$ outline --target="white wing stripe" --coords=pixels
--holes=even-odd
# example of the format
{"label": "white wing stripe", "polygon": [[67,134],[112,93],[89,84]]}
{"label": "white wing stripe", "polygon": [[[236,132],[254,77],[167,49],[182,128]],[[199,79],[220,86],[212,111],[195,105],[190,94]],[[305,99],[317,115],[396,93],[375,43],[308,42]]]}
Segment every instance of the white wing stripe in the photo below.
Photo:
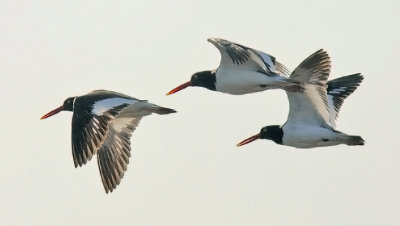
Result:
{"label": "white wing stripe", "polygon": [[123,98],[109,98],[107,99],[101,100],[94,103],[92,110],[92,113],[98,115],[102,115],[110,109],[123,104],[133,104],[139,101],[136,100]]}
{"label": "white wing stripe", "polygon": [[342,92],[346,91],[346,88],[344,87],[340,87],[342,88],[337,88],[330,91],[329,94],[340,94]]}

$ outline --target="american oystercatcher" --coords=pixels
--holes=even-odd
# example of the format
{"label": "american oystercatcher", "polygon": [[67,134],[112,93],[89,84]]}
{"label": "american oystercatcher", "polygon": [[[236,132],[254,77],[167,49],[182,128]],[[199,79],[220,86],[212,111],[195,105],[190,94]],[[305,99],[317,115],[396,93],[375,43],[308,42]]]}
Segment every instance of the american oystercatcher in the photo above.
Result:
{"label": "american oystercatcher", "polygon": [[122,94],[115,92],[103,90],[96,90],[85,95],[67,98],[61,106],[43,116],[41,119],[45,119],[62,111],[73,111],[72,124],[72,151],[75,167],[85,165],[97,152],[97,161],[102,180],[106,193],[113,191],[120,182],[123,177],[129,163],[130,151],[130,138],[142,117],[152,113],[163,114],[175,113],[175,110],[158,106],[147,101],[141,100]]}
{"label": "american oystercatcher", "polygon": [[273,141],[278,144],[290,146],[298,148],[310,148],[342,144],[351,145],[364,145],[364,140],[359,136],[348,135],[339,131],[335,130],[335,121],[345,98],[355,91],[362,81],[364,77],[360,74],[354,74],[346,76],[327,82],[330,71],[330,63],[328,54],[324,50],[319,50],[304,61],[294,70],[290,77],[291,78],[305,83],[305,89],[303,93],[297,93],[287,92],[290,107],[287,122],[282,126],[276,125],[266,126],[261,129],[260,133],[240,142],[237,146],[241,146],[258,139],[268,139]]}
{"label": "american oystercatcher", "polygon": [[220,52],[221,56],[220,66],[214,70],[203,71],[193,74],[190,81],[179,86],[167,93],[169,95],[179,91],[190,86],[197,86],[206,88],[210,90],[237,95],[258,92],[270,89],[283,89],[290,92],[302,92],[303,88],[301,82],[288,78],[289,73],[285,66],[277,61],[273,56],[257,50],[232,42],[223,39],[211,38],[207,40],[215,45]]}

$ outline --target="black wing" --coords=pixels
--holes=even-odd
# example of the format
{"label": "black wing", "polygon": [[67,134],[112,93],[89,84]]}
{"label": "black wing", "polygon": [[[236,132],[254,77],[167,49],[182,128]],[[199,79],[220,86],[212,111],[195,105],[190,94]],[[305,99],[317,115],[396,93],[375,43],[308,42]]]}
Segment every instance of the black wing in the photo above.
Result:
{"label": "black wing", "polygon": [[72,120],[72,151],[74,163],[75,167],[80,166],[87,163],[102,145],[104,141],[108,131],[109,125],[119,113],[123,109],[128,105],[126,103],[121,105],[113,108],[99,116],[92,114],[89,110],[75,111],[74,112]]}
{"label": "black wing", "polygon": [[333,119],[335,120],[337,117],[341,107],[345,99],[355,91],[363,80],[363,76],[359,73],[355,74],[351,74],[353,75],[344,76],[333,80],[328,81],[327,86],[328,84],[327,91],[328,97],[332,103],[334,116]]}

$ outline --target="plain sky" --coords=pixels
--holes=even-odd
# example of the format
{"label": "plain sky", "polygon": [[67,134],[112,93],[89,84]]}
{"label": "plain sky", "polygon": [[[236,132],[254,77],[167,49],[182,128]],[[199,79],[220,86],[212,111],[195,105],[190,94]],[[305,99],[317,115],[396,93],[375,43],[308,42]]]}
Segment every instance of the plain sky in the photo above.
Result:
{"label": "plain sky", "polygon": [[[400,1],[343,1],[270,1],[262,0],[232,1],[155,1],[45,0],[37,1],[1,0],[0,5],[0,30],[1,122],[0,155],[0,225],[194,225],[355,226],[400,226],[400,110],[399,105]],[[237,96],[213,92],[200,88],[190,88],[170,96],[165,96],[166,92],[189,79],[194,72],[217,68],[220,58],[218,50],[205,40],[210,37],[223,38],[270,53],[292,70],[306,57],[320,48],[327,50],[332,61],[331,79],[360,71],[366,78],[360,88],[345,101],[337,122],[337,130],[364,137],[366,146],[350,147],[344,145],[304,150],[279,145],[262,139],[237,149],[236,143],[258,132],[265,125],[285,123],[288,111],[288,101],[285,93],[280,90]],[[82,168],[74,169],[71,151],[71,112],[64,112],[45,120],[38,120],[42,115],[59,106],[67,97],[84,94],[96,89],[113,90],[177,110],[177,115],[148,115],[140,123],[132,138],[132,157],[125,176],[115,192],[105,195],[95,158]]]}

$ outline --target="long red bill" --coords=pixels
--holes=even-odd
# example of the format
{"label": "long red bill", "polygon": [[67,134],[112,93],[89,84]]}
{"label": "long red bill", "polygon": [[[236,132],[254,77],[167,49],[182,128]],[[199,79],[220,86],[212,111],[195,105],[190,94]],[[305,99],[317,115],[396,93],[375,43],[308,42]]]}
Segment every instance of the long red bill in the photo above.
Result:
{"label": "long red bill", "polygon": [[249,143],[261,138],[261,135],[259,134],[252,136],[242,141],[236,145],[238,147]]}
{"label": "long red bill", "polygon": [[53,110],[41,117],[41,120],[49,117],[58,113],[63,110],[63,106],[61,106]]}
{"label": "long red bill", "polygon": [[175,88],[167,93],[166,95],[169,95],[179,91],[188,87],[192,84],[189,82],[191,81],[187,82]]}

